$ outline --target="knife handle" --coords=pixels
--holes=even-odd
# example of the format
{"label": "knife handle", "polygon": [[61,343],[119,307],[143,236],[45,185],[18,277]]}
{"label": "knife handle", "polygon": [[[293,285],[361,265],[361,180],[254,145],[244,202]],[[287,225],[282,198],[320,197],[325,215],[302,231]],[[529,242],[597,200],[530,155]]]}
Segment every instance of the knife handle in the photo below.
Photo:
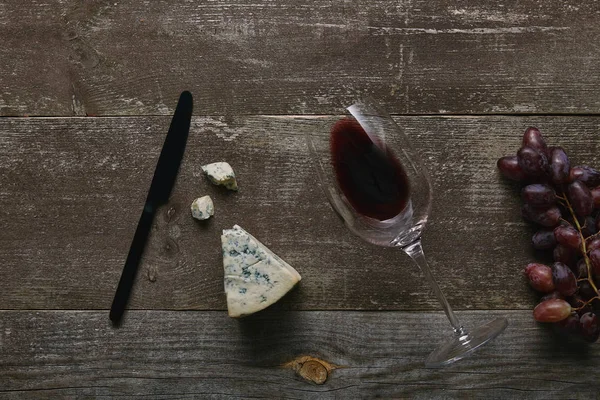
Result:
{"label": "knife handle", "polygon": [[129,298],[136,274],[144,249],[147,238],[151,228],[154,215],[154,209],[150,204],[146,204],[143,211],[137,226],[134,236],[124,267],[115,295],[110,311],[109,318],[113,323],[118,324],[122,317]]}

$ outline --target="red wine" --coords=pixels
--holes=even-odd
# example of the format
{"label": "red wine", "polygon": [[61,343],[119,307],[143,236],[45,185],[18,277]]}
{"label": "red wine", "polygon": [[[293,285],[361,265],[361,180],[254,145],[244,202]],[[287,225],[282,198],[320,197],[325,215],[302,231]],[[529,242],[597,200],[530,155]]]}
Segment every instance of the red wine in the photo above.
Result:
{"label": "red wine", "polygon": [[409,184],[407,176],[399,161],[387,147],[371,138],[356,120],[351,118],[347,118],[337,122],[332,128],[330,139],[330,148],[334,171],[341,190],[352,206],[359,214],[382,221],[396,217],[406,206],[409,199]]}

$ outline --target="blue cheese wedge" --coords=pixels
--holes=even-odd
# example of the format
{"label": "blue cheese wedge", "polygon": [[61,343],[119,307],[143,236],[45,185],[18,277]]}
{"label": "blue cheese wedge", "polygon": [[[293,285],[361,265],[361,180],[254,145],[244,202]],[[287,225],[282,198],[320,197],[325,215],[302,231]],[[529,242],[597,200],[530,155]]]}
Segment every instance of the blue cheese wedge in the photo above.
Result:
{"label": "blue cheese wedge", "polygon": [[214,215],[214,205],[212,199],[208,196],[204,196],[199,198],[198,198],[192,203],[191,208],[191,212],[193,217],[199,220],[205,220],[209,218]]}
{"label": "blue cheese wedge", "polygon": [[296,270],[271,251],[254,237],[236,224],[232,229],[225,229],[221,237],[224,269],[224,285],[226,296],[229,316],[234,318],[243,317],[262,310],[278,301],[300,281],[301,277]]}
{"label": "blue cheese wedge", "polygon": [[207,176],[212,183],[216,185],[224,186],[228,189],[237,191],[238,189],[234,171],[230,165],[226,162],[216,162],[201,167],[203,171]]}

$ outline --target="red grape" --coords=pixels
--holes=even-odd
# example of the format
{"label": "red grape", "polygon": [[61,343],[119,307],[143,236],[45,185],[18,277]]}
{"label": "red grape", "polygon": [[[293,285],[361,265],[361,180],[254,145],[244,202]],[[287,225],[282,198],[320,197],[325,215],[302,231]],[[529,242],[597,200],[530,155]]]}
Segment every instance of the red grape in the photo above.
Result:
{"label": "red grape", "polygon": [[587,341],[592,342],[596,342],[600,334],[600,325],[598,319],[594,313],[590,312],[581,315],[580,320],[581,334],[583,338]]}
{"label": "red grape", "polygon": [[580,217],[585,217],[591,214],[593,210],[594,205],[591,193],[589,189],[580,181],[575,181],[568,185],[568,196],[572,206],[576,214]]}
{"label": "red grape", "polygon": [[555,248],[553,252],[553,257],[554,261],[563,263],[570,266],[575,265],[576,259],[576,253],[574,249],[559,244]]}
{"label": "red grape", "polygon": [[588,241],[586,248],[588,252],[596,249],[600,248],[600,237],[596,237]]}
{"label": "red grape", "polygon": [[554,234],[553,230],[540,230],[533,235],[532,240],[533,247],[538,250],[545,250],[554,248],[557,243]]}
{"label": "red grape", "polygon": [[600,300],[596,299],[597,300],[592,301],[592,306],[593,310],[597,312],[597,313],[600,312]]}
{"label": "red grape", "polygon": [[571,335],[578,335],[581,333],[580,318],[577,313],[571,313],[568,317],[562,320],[555,323],[555,325],[561,333]]}
{"label": "red grape", "polygon": [[600,208],[600,187],[596,187],[590,190],[594,204],[595,209],[596,208]]}
{"label": "red grape", "polygon": [[600,249],[595,249],[591,251],[590,251],[588,255],[591,265],[592,271],[595,276],[600,276]]}
{"label": "red grape", "polygon": [[554,234],[557,242],[562,245],[576,250],[580,249],[582,242],[581,236],[576,229],[569,225],[560,225],[554,229]]}
{"label": "red grape", "polygon": [[558,299],[551,299],[540,303],[534,308],[533,315],[535,320],[539,322],[557,322],[562,320],[568,317],[571,313],[572,309],[570,304],[564,300]]}
{"label": "red grape", "polygon": [[573,167],[570,171],[570,175],[569,177],[571,181],[579,180],[588,186],[593,187],[600,185],[600,171],[588,166],[579,166]]}
{"label": "red grape", "polygon": [[497,165],[498,168],[504,177],[514,181],[522,181],[526,179],[526,175],[519,165],[518,161],[516,156],[506,156],[508,157],[503,157],[498,160]]}
{"label": "red grape", "polygon": [[537,150],[545,154],[549,154],[548,148],[546,143],[542,136],[540,130],[534,127],[528,127],[523,135],[522,144],[525,147],[529,147]]}
{"label": "red grape", "polygon": [[575,267],[576,268],[571,268],[574,274],[578,279],[587,278],[588,275],[587,270],[587,265],[584,258],[581,258],[577,263]]}
{"label": "red grape", "polygon": [[577,281],[575,276],[571,270],[564,264],[559,262],[555,262],[552,267],[552,277],[554,285],[559,292],[565,296],[570,296],[574,294],[577,290]]}
{"label": "red grape", "polygon": [[564,184],[569,182],[570,164],[569,160],[564,150],[560,147],[556,147],[552,149],[550,155],[551,177],[553,183],[557,185]]}
{"label": "red grape", "polygon": [[540,151],[530,147],[525,146],[520,149],[517,154],[518,164],[528,177],[540,178],[545,176],[548,172],[549,165],[546,153]]}
{"label": "red grape", "polygon": [[579,283],[579,287],[578,292],[582,299],[586,300],[586,301],[591,299],[596,296],[597,296],[597,294],[589,282],[589,281],[586,280]]}
{"label": "red grape", "polygon": [[546,210],[540,210],[533,207],[525,203],[522,208],[522,213],[523,217],[531,221],[546,227],[554,227],[559,223],[561,215],[560,210],[556,207],[552,207]]}
{"label": "red grape", "polygon": [[543,264],[533,263],[529,263],[525,269],[524,272],[529,281],[531,286],[536,290],[543,293],[547,293],[551,292],[555,290],[555,285],[553,281],[553,276],[551,268]]}
{"label": "red grape", "polygon": [[597,231],[596,225],[595,218],[591,216],[589,216],[585,218],[582,228],[582,234],[586,237],[594,235]]}
{"label": "red grape", "polygon": [[524,202],[534,207],[541,208],[546,208],[551,206],[556,203],[556,194],[553,188],[546,184],[530,184],[532,185],[525,186],[522,190],[522,197]]}

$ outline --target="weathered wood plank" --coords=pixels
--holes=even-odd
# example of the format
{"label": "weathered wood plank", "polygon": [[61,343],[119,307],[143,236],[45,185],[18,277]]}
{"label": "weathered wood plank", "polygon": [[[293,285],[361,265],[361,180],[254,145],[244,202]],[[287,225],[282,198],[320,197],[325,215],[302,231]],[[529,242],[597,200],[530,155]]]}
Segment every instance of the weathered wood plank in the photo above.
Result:
{"label": "weathered wood plank", "polygon": [[[423,399],[456,397],[467,398],[519,398],[552,399],[594,398],[599,390],[597,364],[600,346],[569,346],[532,320],[530,311],[462,312],[465,322],[469,326],[500,315],[508,315],[511,324],[504,334],[469,358],[444,369],[426,369],[422,362],[448,332],[449,326],[442,313],[376,312],[275,312],[271,310],[246,320],[238,321],[229,319],[224,312],[180,312],[132,311],[120,329],[111,328],[106,312],[59,311],[55,312],[0,312],[0,398],[117,397],[140,395],[156,398],[221,398],[225,397],[262,398],[327,399],[332,398],[400,398]],[[311,355],[338,365],[323,385],[308,383],[291,371],[280,366],[300,355]]]}
{"label": "weathered wood plank", "polygon": [[71,57],[72,52],[67,40],[65,26],[66,22],[63,16],[64,6],[59,0],[41,1],[34,0],[26,4],[15,1],[5,1],[0,4],[0,36],[2,40],[0,47],[0,115],[26,115],[30,114],[63,115],[73,115],[75,98],[74,86],[77,82],[74,61]]}
{"label": "weathered wood plank", "polygon": [[[336,118],[252,117],[196,117],[193,123],[180,175],[169,205],[158,215],[130,306],[139,309],[224,309],[219,231],[237,223],[246,228],[302,273],[302,284],[282,301],[289,309],[379,309],[386,310],[439,309],[421,275],[400,250],[371,247],[349,233],[330,208],[316,181],[305,147],[304,132],[328,127]],[[170,119],[166,117],[128,118],[0,118],[0,254],[3,276],[0,282],[0,304],[3,309],[108,309],[111,301]],[[535,299],[520,272],[526,263],[539,258],[530,248],[529,238],[534,229],[521,220],[516,188],[502,180],[495,171],[496,158],[516,151],[523,129],[530,124],[540,126],[551,143],[564,146],[576,162],[600,165],[600,117],[521,118],[517,117],[403,117],[397,119],[424,158],[432,176],[435,193],[432,218],[423,239],[433,269],[453,305],[459,309],[530,309]],[[237,172],[241,190],[235,194],[210,185],[201,174],[202,163],[228,160]],[[216,216],[204,225],[192,219],[188,208],[194,198],[207,193],[215,198]],[[155,283],[147,279],[149,269],[156,275]]]}
{"label": "weathered wood plank", "polygon": [[559,0],[452,2],[420,0],[343,2],[328,0],[230,2],[226,0],[194,2],[182,0],[144,3],[121,1],[31,1],[25,10],[21,1],[8,0],[0,6],[0,115],[106,115],[169,114],[173,108],[171,101],[183,88],[194,91],[204,114],[276,114],[337,113],[339,108],[366,94],[379,98],[395,113],[597,113],[600,105],[599,71],[600,4],[594,0],[580,1],[575,5]]}

